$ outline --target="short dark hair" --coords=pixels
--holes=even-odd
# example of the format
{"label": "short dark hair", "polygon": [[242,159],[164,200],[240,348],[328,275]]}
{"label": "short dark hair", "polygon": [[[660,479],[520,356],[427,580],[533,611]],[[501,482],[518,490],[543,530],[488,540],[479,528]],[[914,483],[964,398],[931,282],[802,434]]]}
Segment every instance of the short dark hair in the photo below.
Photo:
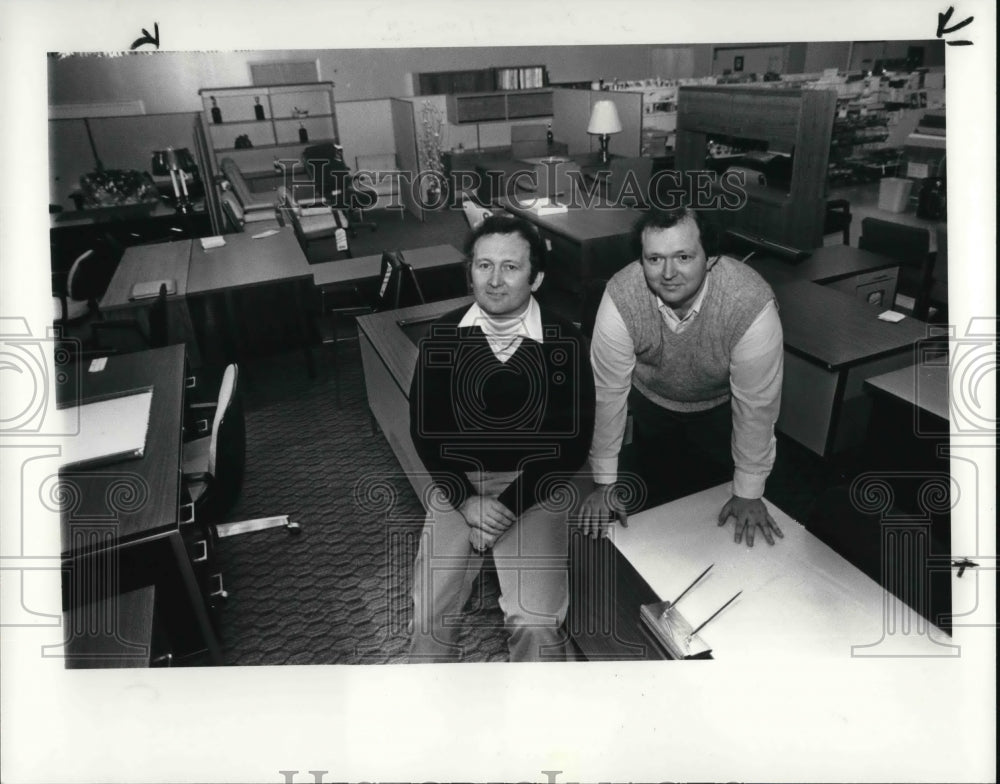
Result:
{"label": "short dark hair", "polygon": [[545,245],[534,226],[525,220],[515,216],[506,214],[487,217],[484,221],[471,232],[465,242],[464,251],[466,258],[471,261],[476,243],[481,237],[497,234],[517,234],[527,242],[529,247],[529,260],[531,268],[531,280],[533,281],[539,272],[544,272],[545,268],[546,249]]}
{"label": "short dark hair", "polygon": [[671,228],[688,219],[693,221],[698,228],[701,245],[708,259],[721,253],[721,227],[713,211],[696,210],[686,206],[678,209],[668,210],[651,209],[642,214],[633,227],[633,242],[636,255],[641,257],[642,247],[642,235],[647,230],[663,230]]}

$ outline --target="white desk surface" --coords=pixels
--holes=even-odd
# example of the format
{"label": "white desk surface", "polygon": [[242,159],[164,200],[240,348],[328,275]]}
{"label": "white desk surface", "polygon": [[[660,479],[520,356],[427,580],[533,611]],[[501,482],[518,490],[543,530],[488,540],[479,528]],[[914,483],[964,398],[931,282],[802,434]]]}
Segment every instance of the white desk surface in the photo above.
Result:
{"label": "white desk surface", "polygon": [[[772,548],[758,531],[752,548],[734,542],[733,522],[719,528],[716,517],[730,494],[730,485],[724,484],[630,517],[628,528],[616,527],[612,534],[615,545],[663,600],[673,601],[705,568],[714,563],[712,570],[679,601],[679,611],[695,627],[742,589],[743,594],[700,632],[717,660],[756,656],[851,657],[853,646],[871,646],[857,652],[877,656],[880,648],[888,655],[920,655],[934,649],[941,656],[942,645],[950,645],[950,639],[911,610],[768,501],[766,506],[784,534]],[[909,634],[893,633],[887,642],[883,630],[900,631],[899,618],[910,619]],[[894,626],[882,620],[887,612]]]}

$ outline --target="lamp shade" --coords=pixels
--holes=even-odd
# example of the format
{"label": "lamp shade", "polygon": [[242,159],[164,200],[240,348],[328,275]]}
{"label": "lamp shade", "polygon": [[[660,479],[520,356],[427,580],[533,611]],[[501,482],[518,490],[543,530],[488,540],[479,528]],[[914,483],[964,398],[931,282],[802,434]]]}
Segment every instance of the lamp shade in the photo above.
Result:
{"label": "lamp shade", "polygon": [[615,103],[609,100],[602,100],[596,102],[593,106],[587,130],[588,134],[613,134],[623,131]]}

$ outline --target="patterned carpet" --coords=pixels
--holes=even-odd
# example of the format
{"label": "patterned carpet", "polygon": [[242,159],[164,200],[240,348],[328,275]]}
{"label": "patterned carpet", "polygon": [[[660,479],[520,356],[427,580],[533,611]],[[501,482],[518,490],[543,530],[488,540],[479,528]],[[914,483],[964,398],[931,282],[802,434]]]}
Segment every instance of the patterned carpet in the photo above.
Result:
{"label": "patterned carpet", "polygon": [[[223,611],[221,632],[227,665],[383,663],[406,662],[407,624],[412,613],[409,592],[417,539],[423,523],[423,510],[381,433],[371,433],[358,347],[345,343],[340,350],[342,409],[336,409],[332,366],[322,360],[316,380],[308,380],[301,353],[262,358],[250,363],[246,389],[248,450],[243,493],[228,519],[239,520],[285,513],[303,526],[299,536],[275,529],[220,540],[218,551],[229,599]],[[486,569],[469,604],[461,643],[466,661],[503,661],[507,657],[494,573]]]}

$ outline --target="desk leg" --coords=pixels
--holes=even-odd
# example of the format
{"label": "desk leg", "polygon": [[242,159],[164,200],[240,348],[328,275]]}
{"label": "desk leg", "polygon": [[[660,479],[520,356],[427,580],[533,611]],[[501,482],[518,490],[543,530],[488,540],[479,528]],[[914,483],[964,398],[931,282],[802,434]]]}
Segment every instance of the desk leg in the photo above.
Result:
{"label": "desk leg", "polygon": [[293,305],[299,316],[298,323],[302,345],[305,356],[308,375],[310,379],[316,379],[316,368],[311,345],[311,327],[309,321],[308,304],[309,306],[308,288],[311,284],[305,281],[294,284],[294,294]]}
{"label": "desk leg", "polygon": [[186,594],[195,615],[195,619],[213,664],[219,665],[224,664],[220,642],[217,637],[206,607],[204,597],[192,568],[187,551],[179,531],[174,531],[169,536],[170,544]]}

